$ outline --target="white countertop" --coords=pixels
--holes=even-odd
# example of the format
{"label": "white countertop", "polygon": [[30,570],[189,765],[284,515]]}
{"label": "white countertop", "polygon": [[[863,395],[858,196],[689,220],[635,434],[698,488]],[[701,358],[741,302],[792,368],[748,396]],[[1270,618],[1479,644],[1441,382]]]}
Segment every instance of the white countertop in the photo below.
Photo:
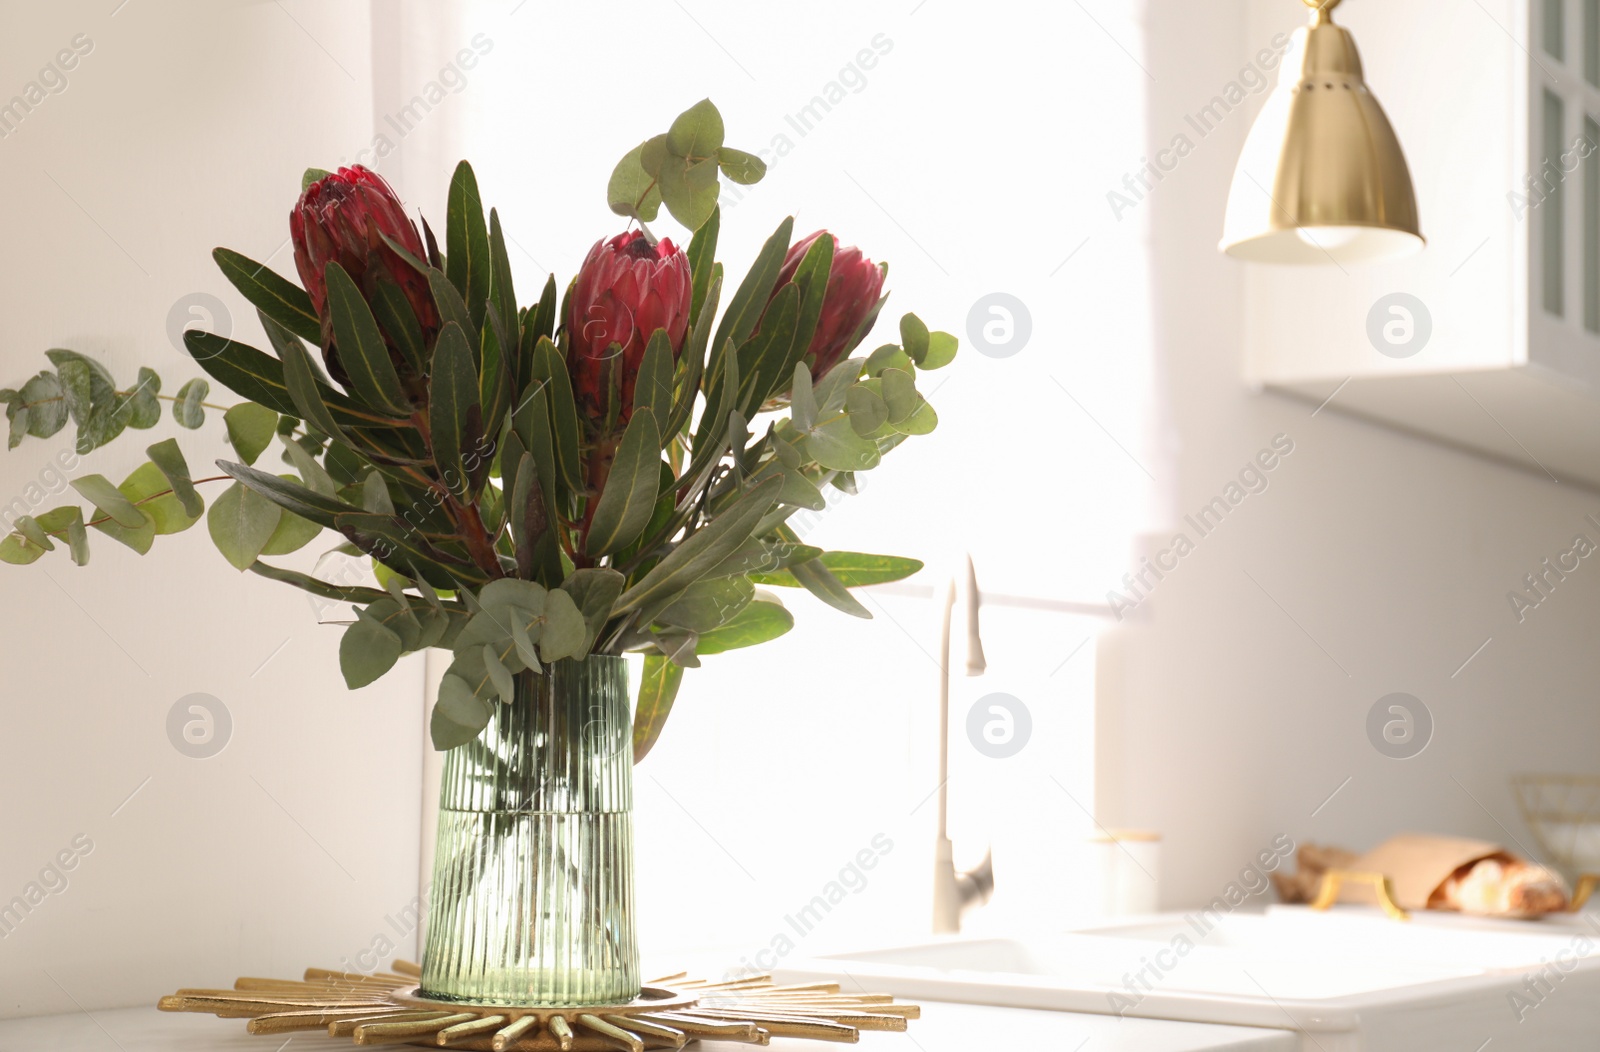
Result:
{"label": "white countertop", "polygon": [[[911,1022],[909,1034],[865,1032],[858,1047],[868,1052],[956,1052],[1016,1048],[1096,1052],[1299,1052],[1297,1036],[1280,1031],[945,1003],[924,1003],[923,1018]],[[285,1042],[277,1037],[247,1035],[242,1020],[225,1020],[206,1015],[163,1013],[151,1008],[130,1008],[0,1021],[0,1052],[279,1052]],[[291,1052],[326,1052],[357,1047],[349,1039],[332,1039],[314,1032],[293,1035]],[[817,1052],[832,1045],[775,1037],[770,1052]],[[754,1046],[706,1040],[697,1046],[705,1052],[733,1052]]]}

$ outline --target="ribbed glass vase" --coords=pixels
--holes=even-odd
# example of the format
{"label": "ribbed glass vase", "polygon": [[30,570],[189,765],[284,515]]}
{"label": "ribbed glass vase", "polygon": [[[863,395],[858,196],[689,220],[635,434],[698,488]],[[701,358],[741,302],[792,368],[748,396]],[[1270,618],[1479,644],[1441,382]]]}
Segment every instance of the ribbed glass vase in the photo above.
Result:
{"label": "ribbed glass vase", "polygon": [[494,717],[476,741],[450,751],[445,757],[422,984],[423,995],[441,999],[524,1005],[576,1005],[614,1003],[634,998],[641,986],[634,919],[631,717],[626,665],[619,656],[556,661],[541,673],[519,674],[512,704],[496,704]]}

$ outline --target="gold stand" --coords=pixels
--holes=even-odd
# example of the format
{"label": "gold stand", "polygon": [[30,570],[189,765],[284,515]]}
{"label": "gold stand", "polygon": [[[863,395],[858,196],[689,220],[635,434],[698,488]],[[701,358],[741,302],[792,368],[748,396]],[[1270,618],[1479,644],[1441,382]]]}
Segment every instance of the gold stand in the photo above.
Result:
{"label": "gold stand", "polygon": [[1396,903],[1393,882],[1383,873],[1330,869],[1323,876],[1318,896],[1310,905],[1315,910],[1327,910],[1339,899],[1341,890],[1344,884],[1368,885],[1372,886],[1380,906],[1387,915],[1396,921],[1406,921],[1410,919],[1409,913]]}
{"label": "gold stand", "polygon": [[1600,874],[1592,873],[1585,873],[1580,875],[1568,912],[1576,913],[1580,912],[1591,897],[1600,881]]}
{"label": "gold stand", "polygon": [[919,1006],[895,1003],[889,994],[843,994],[836,982],[775,986],[768,975],[718,982],[678,974],[647,982],[636,999],[624,1004],[573,1006],[520,1006],[438,1001],[418,994],[419,966],[397,960],[394,973],[360,974],[308,968],[302,981],[240,978],[231,989],[182,989],[158,1002],[161,1010],[211,1013],[223,1018],[247,1018],[250,1034],[274,1034],[325,1029],[332,1037],[349,1036],[358,1045],[406,1043],[484,1052],[580,1052],[677,1048],[704,1037],[766,1046],[773,1036],[856,1043],[862,1030],[905,1031],[908,1019],[920,1017]]}

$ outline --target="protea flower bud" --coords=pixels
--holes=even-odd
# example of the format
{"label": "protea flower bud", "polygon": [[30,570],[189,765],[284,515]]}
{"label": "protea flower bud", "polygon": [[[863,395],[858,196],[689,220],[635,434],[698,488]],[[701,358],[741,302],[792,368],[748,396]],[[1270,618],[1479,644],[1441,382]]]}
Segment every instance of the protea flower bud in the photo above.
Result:
{"label": "protea flower bud", "polygon": [[[589,422],[591,435],[602,431],[613,410],[619,427],[631,417],[636,380],[650,336],[659,328],[667,331],[675,361],[684,345],[693,286],[687,257],[667,238],[654,245],[638,230],[595,243],[580,268],[570,294],[565,322],[569,343],[567,365],[579,411]],[[612,406],[614,389],[621,401]]]}
{"label": "protea flower bud", "polygon": [[878,312],[885,269],[869,260],[858,247],[841,247],[837,238],[825,231],[819,230],[793,245],[788,251],[774,287],[774,294],[792,280],[810,248],[822,235],[834,238],[834,251],[820,317],[807,351],[807,358],[814,380],[819,379],[834,365],[845,358],[865,336]]}
{"label": "protea flower bud", "polygon": [[425,278],[383,241],[385,234],[417,258],[425,258],[423,242],[392,188],[379,175],[360,165],[342,168],[312,184],[302,193],[290,218],[297,271],[321,320],[323,357],[331,375],[342,384],[346,378],[335,351],[324,274],[327,263],[336,262],[349,273],[370,303],[382,281],[398,285],[415,314],[426,341],[430,343],[439,326],[438,314]]}

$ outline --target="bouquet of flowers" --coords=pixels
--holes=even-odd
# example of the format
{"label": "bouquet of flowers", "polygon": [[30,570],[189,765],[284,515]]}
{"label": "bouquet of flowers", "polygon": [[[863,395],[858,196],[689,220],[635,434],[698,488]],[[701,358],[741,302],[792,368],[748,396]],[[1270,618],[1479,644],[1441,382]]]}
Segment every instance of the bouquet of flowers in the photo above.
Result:
{"label": "bouquet of flowers", "polygon": [[[96,360],[69,350],[48,350],[49,367],[15,389],[2,389],[12,446],[74,426],[80,455],[161,420],[163,400],[181,428],[200,428],[217,408],[234,454],[212,476],[196,478],[176,438],[149,445],[146,461],[118,484],[96,473],[70,480],[82,502],[30,515],[11,508],[0,560],[28,564],[61,545],[78,565],[89,562],[89,528],[140,551],[205,519],[213,543],[233,566],[354,607],[339,651],[346,683],[356,689],[386,673],[402,655],[435,646],[454,653],[431,721],[434,744],[443,750],[474,740],[519,675],[587,654],[645,653],[633,737],[638,759],[659,736],[684,672],[709,655],[774,639],[794,623],[773,588],[802,587],[846,614],[871,616],[848,589],[902,578],[921,568],[916,560],[808,547],[785,522],[799,509],[823,509],[825,486],[854,493],[855,479],[906,438],[933,430],[937,416],[916,387],[920,373],[950,363],[957,341],[905,313],[897,340],[852,357],[879,318],[886,270],[823,230],[794,242],[792,218],[782,222],[729,296],[717,261],[720,179],[753,184],[765,173],[758,157],[725,146],[722,117],[707,99],[622,158],[609,181],[608,202],[633,228],[594,245],[561,296],[553,274],[534,301],[518,303],[498,213],[485,215],[472,169],[463,161],[450,183],[443,249],[425,221],[418,227],[382,178],[362,167],[308,172],[289,222],[300,286],[235,251],[213,253],[223,274],[258,311],[268,350],[202,330],[185,333],[186,348],[207,376],[243,401],[213,407],[207,379],[190,379],[169,396],[151,368],[123,386]],[[343,553],[371,557],[374,583],[353,587],[269,561],[317,541],[327,530]],[[663,207],[692,234],[686,251],[648,229]],[[207,506],[204,485],[224,485]]]}

